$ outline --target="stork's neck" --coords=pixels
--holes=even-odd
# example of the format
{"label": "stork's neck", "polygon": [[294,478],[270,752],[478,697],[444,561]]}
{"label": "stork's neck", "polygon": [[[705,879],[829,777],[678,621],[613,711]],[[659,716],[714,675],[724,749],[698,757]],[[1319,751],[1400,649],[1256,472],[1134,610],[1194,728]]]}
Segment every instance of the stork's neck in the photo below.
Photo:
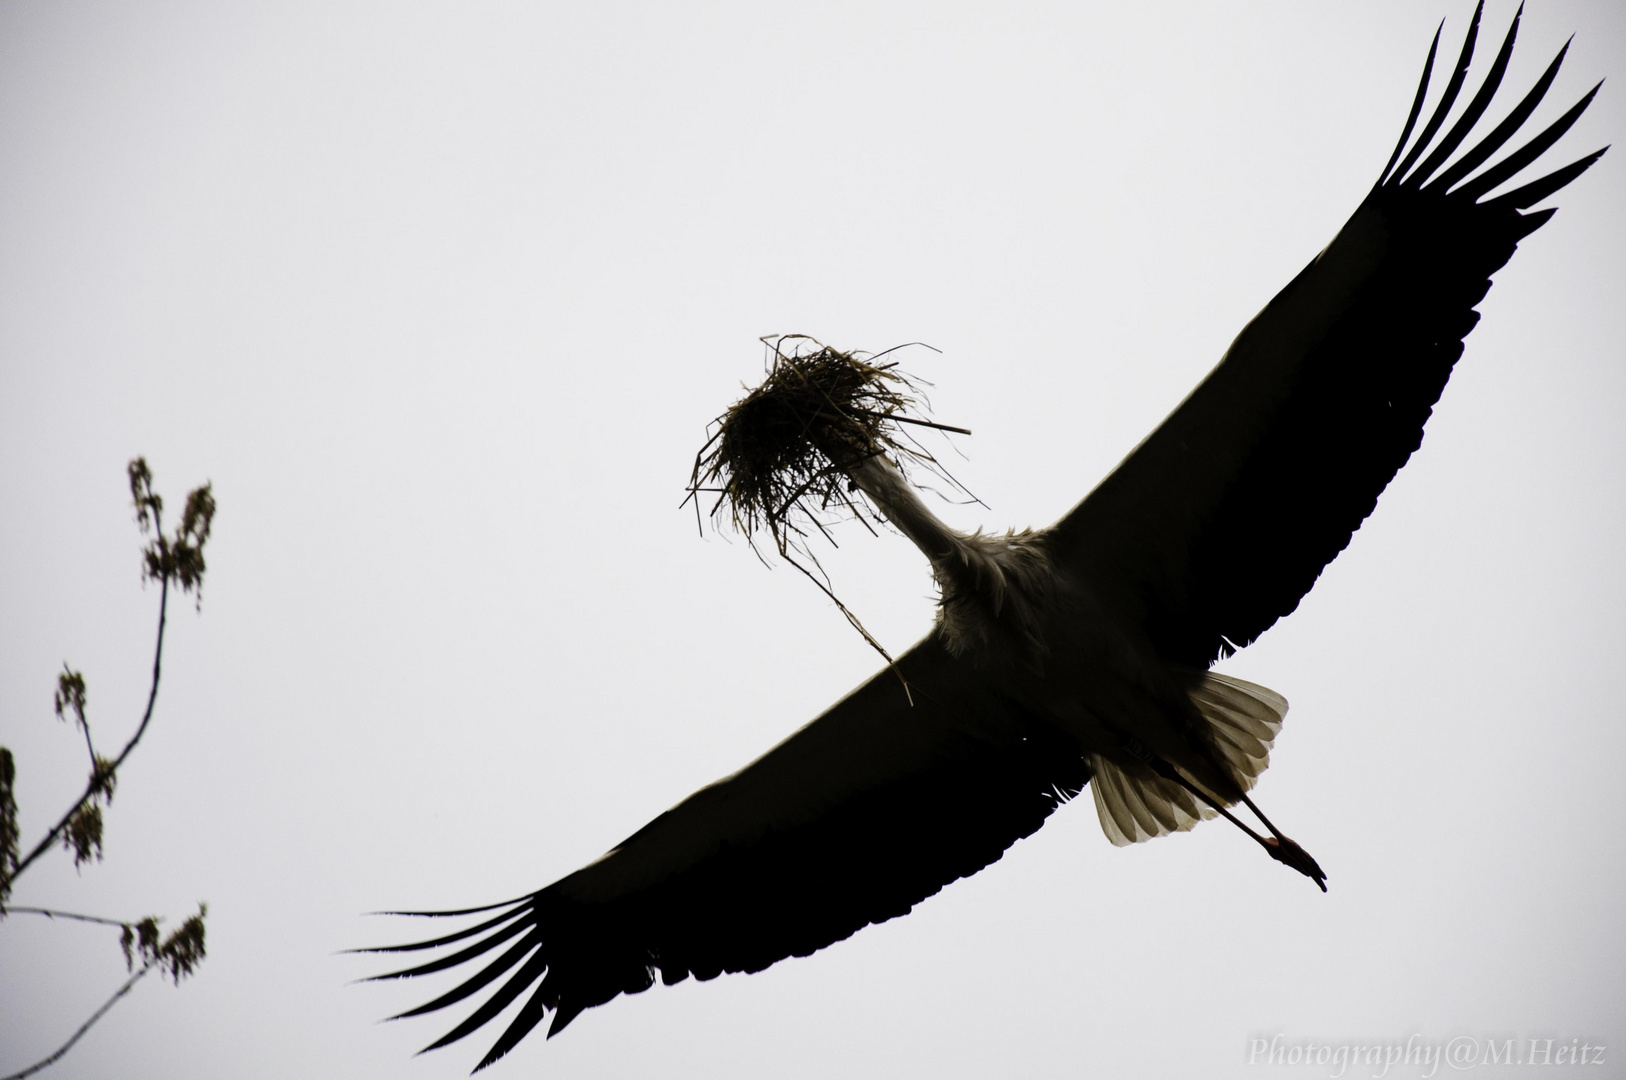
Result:
{"label": "stork's neck", "polygon": [[1041,628],[1044,612],[1064,587],[1046,553],[1043,535],[1026,532],[1000,535],[964,534],[949,527],[930,511],[895,466],[882,455],[875,455],[846,471],[880,512],[927,556],[941,592],[940,607],[941,628],[951,651],[958,655],[997,639],[1020,643],[1029,662],[1039,664],[1048,650]]}
{"label": "stork's neck", "polygon": [[927,556],[940,579],[948,567],[963,560],[966,537],[943,522],[926,506],[895,465],[883,455],[877,454],[847,470],[850,477],[891,523],[902,532]]}

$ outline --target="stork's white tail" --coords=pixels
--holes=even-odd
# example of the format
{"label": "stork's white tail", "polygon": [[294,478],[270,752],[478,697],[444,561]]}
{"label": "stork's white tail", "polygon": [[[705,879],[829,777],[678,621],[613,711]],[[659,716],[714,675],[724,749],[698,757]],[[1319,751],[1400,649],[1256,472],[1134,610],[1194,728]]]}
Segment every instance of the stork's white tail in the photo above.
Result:
{"label": "stork's white tail", "polygon": [[[1225,768],[1244,791],[1250,790],[1261,773],[1268,767],[1269,752],[1289,707],[1285,698],[1266,687],[1210,672],[1188,693],[1211,729]],[[1091,785],[1102,829],[1114,845],[1123,846],[1194,827],[1199,821],[1216,816],[1214,811],[1177,784],[1152,775],[1132,775],[1097,754],[1090,759],[1094,774]]]}

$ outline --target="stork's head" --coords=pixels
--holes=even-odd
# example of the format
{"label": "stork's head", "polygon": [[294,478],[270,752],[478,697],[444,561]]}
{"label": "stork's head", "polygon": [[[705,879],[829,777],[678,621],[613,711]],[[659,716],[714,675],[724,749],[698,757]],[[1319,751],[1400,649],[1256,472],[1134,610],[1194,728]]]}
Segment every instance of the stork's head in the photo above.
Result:
{"label": "stork's head", "polygon": [[769,349],[767,378],[716,419],[711,437],[697,456],[690,483],[690,497],[716,493],[711,512],[714,522],[724,517],[749,539],[766,530],[781,555],[801,546],[810,526],[821,530],[843,515],[879,522],[886,519],[853,482],[851,470],[881,454],[905,469],[912,464],[936,465],[934,459],[898,428],[899,423],[931,424],[919,417],[921,384],[881,357],[837,350],[803,334],[762,338]]}

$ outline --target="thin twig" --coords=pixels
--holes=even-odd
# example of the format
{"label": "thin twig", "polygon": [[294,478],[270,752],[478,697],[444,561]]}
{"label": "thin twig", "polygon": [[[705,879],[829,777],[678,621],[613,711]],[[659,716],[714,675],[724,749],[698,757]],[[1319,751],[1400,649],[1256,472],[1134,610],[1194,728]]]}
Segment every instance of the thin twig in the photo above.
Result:
{"label": "thin twig", "polygon": [[19,913],[31,913],[40,915],[54,920],[60,918],[118,927],[127,929],[134,925],[120,920],[106,918],[50,909],[26,906],[10,906],[6,908],[6,914]]}
{"label": "thin twig", "polygon": [[[916,341],[904,343],[890,347],[870,358],[871,363],[904,348],[919,346],[927,348],[935,353],[942,354],[942,350],[923,342]],[[894,367],[898,363],[895,361],[886,365],[876,365],[886,368]]]}
{"label": "thin twig", "polygon": [[872,416],[881,416],[889,420],[919,426],[956,433],[969,436],[973,434],[970,429],[911,417],[895,413],[889,414],[882,414],[872,410],[852,409],[854,413]]}
{"label": "thin twig", "polygon": [[81,725],[86,743],[91,765],[93,773],[97,765],[96,757],[89,728],[88,719],[81,718]]}
{"label": "thin twig", "polygon": [[111,1009],[114,1004],[129,992],[134,985],[152,969],[153,963],[149,962],[136,972],[88,1019],[78,1029],[65,1043],[49,1056],[30,1066],[0,1079],[1,1080],[21,1080],[50,1066],[66,1054],[89,1029]]}
{"label": "thin twig", "polygon": [[[166,572],[161,578],[160,614],[157,633],[152,679],[145,711],[138,729],[114,761],[104,771],[93,768],[91,778],[84,793],[62,818],[13,870],[10,877],[13,882],[41,855],[57,841],[76,813],[103,789],[107,776],[115,773],[142,738],[152,717],[160,680],[162,651],[167,617],[167,603],[169,576]],[[162,538],[161,525],[155,514],[154,523],[158,535]]]}
{"label": "thin twig", "polygon": [[846,607],[826,584],[789,555],[782,552],[782,556],[820,589],[833,602],[848,621],[885,660],[902,685],[909,705],[913,706],[912,692],[909,684],[892,656],[870,633],[851,610]]}

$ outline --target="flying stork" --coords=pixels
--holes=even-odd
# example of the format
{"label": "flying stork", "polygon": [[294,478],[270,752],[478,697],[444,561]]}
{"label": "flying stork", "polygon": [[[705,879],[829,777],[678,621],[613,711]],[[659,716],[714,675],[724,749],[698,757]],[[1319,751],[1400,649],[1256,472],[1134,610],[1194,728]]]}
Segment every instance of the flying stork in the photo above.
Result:
{"label": "flying stork", "polygon": [[[1440,98],[1414,139],[1440,41],[1437,31],[1399,141],[1371,190],[1336,236],[1245,328],[1192,394],[1070,513],[1044,531],[965,535],[946,526],[921,501],[900,470],[901,456],[857,408],[801,426],[801,451],[923,551],[941,594],[938,620],[925,638],[833,707],[742,770],[697,792],[589,865],[530,895],[498,905],[415,915],[486,916],[456,933],[373,952],[433,952],[434,959],[377,978],[421,976],[480,960],[483,965],[453,989],[402,1016],[428,1014],[492,990],[430,1049],[461,1040],[520,999],[524,1002],[476,1068],[494,1063],[551,1013],[550,1037],[586,1009],[663,982],[761,970],[789,956],[803,956],[906,912],[953,881],[980,871],[1089,785],[1103,829],[1116,845],[1148,840],[1223,814],[1274,858],[1326,888],[1322,868],[1249,799],[1288,706],[1274,691],[1208,671],[1291,612],[1375,506],[1378,496],[1416,449],[1495,273],[1555,210],[1527,211],[1581,175],[1604,149],[1532,180],[1524,172],[1574,124],[1599,87],[1511,154],[1486,165],[1519,132],[1556,78],[1564,50],[1500,123],[1469,145],[1507,68],[1520,18],[1517,14],[1482,84],[1448,127],[1475,48],[1479,9]],[[826,349],[811,359],[847,363],[884,380],[887,369]]]}

